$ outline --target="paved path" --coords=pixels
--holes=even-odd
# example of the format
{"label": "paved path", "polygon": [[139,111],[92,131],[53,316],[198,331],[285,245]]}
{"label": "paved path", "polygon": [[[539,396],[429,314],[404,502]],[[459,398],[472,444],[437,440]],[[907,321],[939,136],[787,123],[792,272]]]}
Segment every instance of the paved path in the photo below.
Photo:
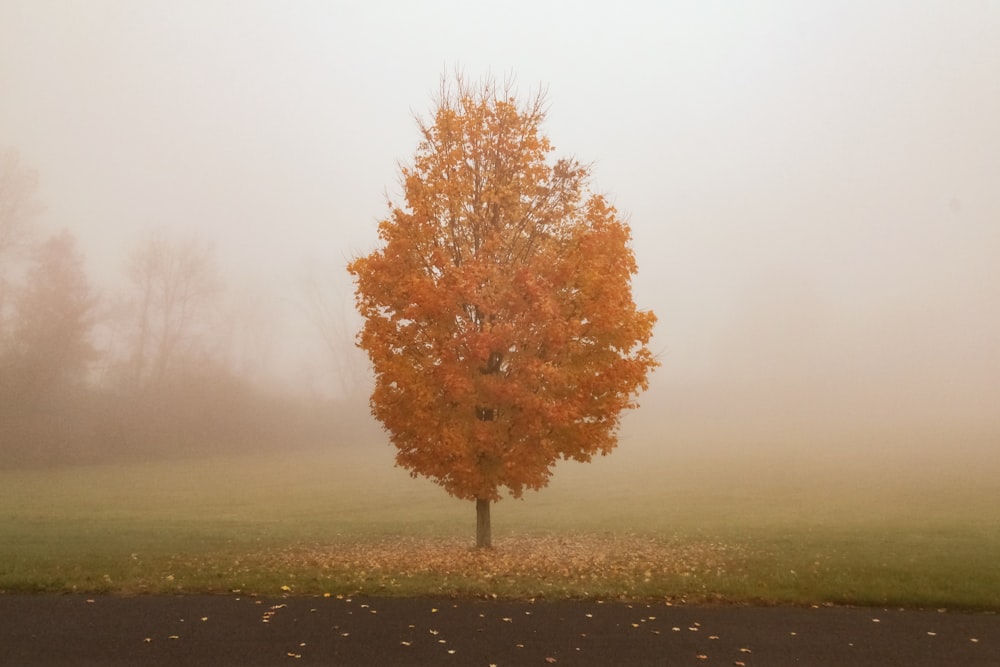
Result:
{"label": "paved path", "polygon": [[453,665],[457,666],[564,665],[757,666],[822,665],[1000,666],[1000,615],[843,608],[776,608],[692,607],[583,601],[519,603],[474,600],[357,598],[351,599],[297,597],[275,598],[213,596],[98,597],[0,595],[0,665],[22,666],[47,665]]}

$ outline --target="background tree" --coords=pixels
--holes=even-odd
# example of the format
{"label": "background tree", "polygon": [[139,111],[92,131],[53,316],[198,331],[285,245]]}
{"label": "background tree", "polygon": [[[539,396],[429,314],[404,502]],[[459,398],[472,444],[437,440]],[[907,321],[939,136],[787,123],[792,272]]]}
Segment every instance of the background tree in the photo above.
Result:
{"label": "background tree", "polygon": [[477,546],[491,546],[490,506],[505,488],[514,497],[546,485],[558,459],[585,461],[614,449],[622,411],[636,406],[635,396],[647,386],[647,374],[657,363],[646,346],[656,320],[652,312],[638,310],[631,296],[631,276],[637,271],[627,225],[603,197],[588,191],[589,168],[570,158],[547,162],[552,147],[539,128],[546,115],[542,92],[520,105],[507,84],[500,90],[491,79],[473,86],[458,77],[452,90],[444,82],[432,120],[418,123],[422,137],[412,165],[400,168],[406,206],[390,205],[390,216],[379,224],[381,248],[348,264],[356,282],[356,303],[365,321],[358,340],[372,361],[376,380],[370,406],[397,449],[396,464],[434,480],[454,496],[477,503]]}
{"label": "background tree", "polygon": [[221,285],[211,248],[196,238],[176,240],[153,236],[136,248],[128,258],[127,275],[131,285],[130,313],[133,325],[129,359],[131,381],[134,388],[162,384],[183,358],[197,355],[199,347],[207,344],[204,328],[208,325]]}
{"label": "background tree", "polygon": [[66,231],[49,239],[38,246],[23,281],[14,294],[13,316],[8,342],[0,356],[0,422],[6,427],[0,431],[0,450],[17,457],[55,456],[58,450],[72,435],[72,425],[77,413],[89,363],[97,356],[89,339],[96,299],[91,290],[73,236]]}
{"label": "background tree", "polygon": [[129,253],[125,268],[128,285],[110,309],[111,326],[105,335],[108,349],[103,377],[105,391],[115,399],[105,418],[103,438],[116,455],[124,457],[151,454],[190,454],[221,446],[230,434],[222,425],[251,394],[242,379],[236,377],[219,348],[225,332],[219,321],[221,284],[211,247],[196,237],[171,237],[153,233]]}
{"label": "background tree", "polygon": [[4,335],[10,299],[11,283],[13,279],[12,267],[14,260],[24,255],[33,231],[33,220],[40,207],[35,198],[38,182],[37,173],[22,164],[18,152],[8,148],[0,148],[0,339]]}
{"label": "background tree", "polygon": [[333,387],[339,400],[347,404],[362,403],[369,389],[369,376],[366,359],[353,343],[357,314],[353,307],[350,286],[342,272],[338,270],[338,275],[331,275],[323,271],[321,266],[309,265],[300,276],[299,289],[302,299],[301,309],[319,336],[327,352],[330,371],[334,381]]}
{"label": "background tree", "polygon": [[38,183],[37,173],[22,164],[17,150],[0,148],[0,261],[15,249],[25,244],[30,236],[32,219],[39,208],[34,196]]}
{"label": "background tree", "polygon": [[50,391],[57,387],[78,383],[84,378],[87,363],[96,353],[88,338],[92,323],[92,311],[96,301],[91,291],[83,266],[82,256],[77,252],[75,237],[64,231],[41,244],[34,253],[34,261],[15,297],[15,312],[7,358],[7,370],[21,394],[27,396]]}

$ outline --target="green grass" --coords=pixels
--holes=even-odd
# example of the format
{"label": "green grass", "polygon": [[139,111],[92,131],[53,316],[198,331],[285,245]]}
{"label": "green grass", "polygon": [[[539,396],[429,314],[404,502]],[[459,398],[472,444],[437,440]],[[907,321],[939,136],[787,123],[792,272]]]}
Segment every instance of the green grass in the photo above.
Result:
{"label": "green grass", "polygon": [[0,472],[0,591],[156,593],[161,592],[217,592],[331,594],[448,594],[517,597],[619,597],[776,604],[850,604],[1000,609],[1000,467],[990,455],[905,457],[800,454],[775,448],[737,454],[709,448],[683,455],[665,449],[649,452],[627,438],[617,453],[586,465],[562,464],[549,488],[520,500],[506,499],[493,507],[495,550],[485,554],[473,551],[474,505],[451,499],[433,485],[392,467],[388,445],[274,456]]}

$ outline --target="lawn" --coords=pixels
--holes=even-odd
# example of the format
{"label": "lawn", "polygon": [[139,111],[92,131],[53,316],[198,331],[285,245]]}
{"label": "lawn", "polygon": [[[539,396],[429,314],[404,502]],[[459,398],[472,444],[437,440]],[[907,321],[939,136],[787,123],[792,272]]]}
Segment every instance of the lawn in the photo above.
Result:
{"label": "lawn", "polygon": [[410,595],[429,594],[667,599],[672,601],[783,604],[849,603],[870,605],[1000,609],[1000,465],[987,446],[959,458],[936,449],[902,459],[870,449],[821,454],[763,447],[736,453],[715,448],[654,448],[641,438],[626,438],[616,453],[588,464],[567,463],[559,467],[550,487],[520,500],[506,499],[493,507],[494,550],[474,551],[474,505],[452,499],[434,485],[392,467],[390,448],[383,444],[278,455],[0,472],[0,591],[156,593],[177,592]]}

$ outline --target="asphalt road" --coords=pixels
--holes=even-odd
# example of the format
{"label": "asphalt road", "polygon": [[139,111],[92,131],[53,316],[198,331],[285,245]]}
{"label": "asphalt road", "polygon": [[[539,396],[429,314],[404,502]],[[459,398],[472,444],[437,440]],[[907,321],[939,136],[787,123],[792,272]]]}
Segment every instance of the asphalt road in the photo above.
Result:
{"label": "asphalt road", "polygon": [[130,597],[102,596],[0,595],[0,665],[27,667],[38,665],[380,665],[592,665],[863,666],[1000,666],[1000,614],[855,608],[790,608],[698,607],[595,601],[511,602],[479,600],[309,597],[165,596]]}

